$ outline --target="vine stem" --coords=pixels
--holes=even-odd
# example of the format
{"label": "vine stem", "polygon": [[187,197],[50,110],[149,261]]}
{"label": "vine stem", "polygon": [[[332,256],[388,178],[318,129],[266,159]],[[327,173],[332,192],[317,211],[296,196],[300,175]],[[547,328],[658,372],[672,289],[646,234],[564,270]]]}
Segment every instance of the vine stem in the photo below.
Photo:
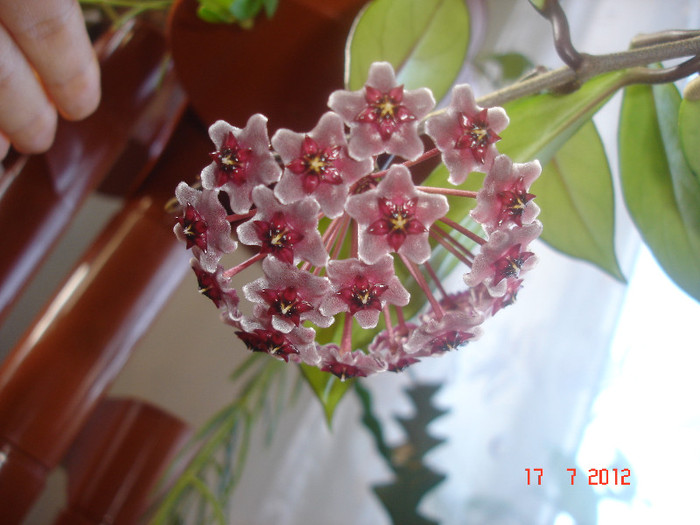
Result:
{"label": "vine stem", "polygon": [[223,277],[230,278],[257,262],[263,259],[267,254],[260,252],[247,260],[232,268],[223,272]]}
{"label": "vine stem", "polygon": [[487,241],[463,226],[447,217],[444,217],[439,220],[448,226],[468,237],[468,238],[481,245],[486,244]]}
{"label": "vine stem", "polygon": [[444,314],[442,307],[432,293],[432,292],[425,279],[418,268],[402,254],[397,254],[407,269],[418,285],[424,292],[433,309],[438,320],[442,318]]}
{"label": "vine stem", "polygon": [[553,90],[565,88],[569,86],[582,84],[589,79],[600,74],[634,67],[643,66],[665,60],[700,54],[700,36],[676,41],[666,42],[656,45],[603,55],[595,55],[583,54],[581,64],[577,70],[567,66],[536,75],[499,90],[478,98],[476,102],[483,107],[499,106],[513,100],[548,90]]}
{"label": "vine stem", "polygon": [[340,347],[339,353],[342,355],[352,350],[352,327],[353,319],[352,315],[348,312],[346,312],[343,321],[343,329]]}
{"label": "vine stem", "polygon": [[454,196],[470,198],[477,198],[477,192],[465,190],[456,189],[452,188],[445,188],[425,186],[417,186],[416,189],[423,192],[428,193],[435,194],[439,194],[447,196]]}

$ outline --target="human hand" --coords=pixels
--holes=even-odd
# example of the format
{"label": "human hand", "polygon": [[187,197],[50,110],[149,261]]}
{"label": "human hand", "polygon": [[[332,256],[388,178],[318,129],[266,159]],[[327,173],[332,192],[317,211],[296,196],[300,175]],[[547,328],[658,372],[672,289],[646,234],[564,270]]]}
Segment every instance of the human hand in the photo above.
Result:
{"label": "human hand", "polygon": [[0,159],[5,157],[11,144],[19,151],[25,153],[39,153],[48,149],[53,142],[57,121],[57,113],[69,120],[79,120],[91,114],[97,107],[100,97],[100,76],[98,63],[87,33],[78,0],[0,0]]}

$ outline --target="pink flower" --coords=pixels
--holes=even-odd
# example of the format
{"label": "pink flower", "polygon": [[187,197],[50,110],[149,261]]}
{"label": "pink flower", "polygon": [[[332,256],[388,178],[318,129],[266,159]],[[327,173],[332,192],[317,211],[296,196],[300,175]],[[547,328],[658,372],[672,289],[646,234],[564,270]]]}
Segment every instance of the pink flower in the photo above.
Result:
{"label": "pink flower", "polygon": [[185,241],[188,249],[192,248],[194,255],[206,271],[214,272],[223,254],[233,252],[238,245],[231,237],[231,230],[226,211],[218,199],[218,190],[198,190],[191,187],[182,181],[177,187],[175,193],[179,202],[183,207],[183,212],[174,227],[174,232],[178,239]]}
{"label": "pink flower", "polygon": [[229,281],[222,275],[223,267],[219,265],[214,272],[207,272],[201,265],[197,259],[193,258],[191,261],[191,266],[197,278],[199,292],[210,299],[218,309],[223,310],[223,315],[228,315],[232,318],[240,318],[240,313],[238,310],[239,299],[236,290],[229,287]]}
{"label": "pink flower", "polygon": [[207,223],[198,211],[188,202],[185,206],[183,215],[177,218],[178,226],[176,233],[186,241],[186,248],[189,249],[196,245],[201,251],[206,251],[207,247]]}
{"label": "pink flower", "polygon": [[417,131],[418,124],[436,104],[429,89],[405,90],[403,85],[397,85],[393,67],[387,62],[374,62],[370,68],[367,82],[363,89],[353,92],[341,90],[331,94],[328,105],[332,110],[339,114],[350,128],[349,151],[351,156],[359,160],[385,152],[411,160],[415,159],[423,153],[424,148]]}
{"label": "pink flower", "polygon": [[245,128],[241,129],[234,127],[222,120],[216,122],[209,129],[209,135],[218,149],[211,154],[213,162],[202,171],[201,176],[203,187],[209,189],[221,188],[228,194],[232,211],[239,214],[247,212],[251,208],[253,188],[260,184],[267,185],[279,181],[281,170],[270,148],[267,130],[267,118],[260,114],[255,114],[249,119]]}
{"label": "pink flower", "polygon": [[316,127],[306,135],[283,129],[278,130],[272,138],[273,147],[280,155],[285,165],[285,171],[275,189],[275,195],[284,204],[295,202],[311,194],[319,203],[322,211],[328,218],[335,218],[342,214],[344,205],[350,186],[355,182],[372,171],[373,164],[371,159],[356,161],[348,156],[343,122],[337,114],[329,112],[322,116]]}
{"label": "pink flower", "polygon": [[542,230],[542,224],[536,221],[532,224],[507,230],[498,230],[493,233],[486,244],[481,247],[481,251],[474,259],[471,271],[463,277],[465,282],[469,287],[475,287],[483,283],[493,297],[502,297],[507,293],[510,287],[508,282],[514,279],[518,279],[521,274],[535,266],[537,260],[532,252],[526,251],[528,245],[539,236]]}
{"label": "pink flower", "polygon": [[319,277],[273,258],[266,258],[262,264],[265,277],[243,286],[243,293],[247,299],[257,304],[255,310],[255,315],[258,319],[271,318],[271,324],[278,331],[286,333],[299,326],[300,322],[308,320],[320,327],[327,327],[332,324],[333,318],[321,314],[319,310],[321,301],[332,291],[328,278]]}
{"label": "pink flower", "polygon": [[[200,291],[215,304],[223,321],[233,327],[237,336],[251,351],[267,353],[281,360],[309,364],[343,379],[388,371],[399,371],[426,357],[459,348],[480,336],[483,321],[514,301],[525,274],[537,261],[528,246],[542,231],[529,187],[540,172],[539,163],[515,164],[497,153],[498,134],[509,122],[502,108],[479,108],[468,85],[455,87],[450,107],[425,120],[434,103],[429,89],[408,91],[399,85],[389,62],[372,64],[367,83],[359,92],[337,91],[329,97],[330,109],[307,134],[278,129],[269,145],[266,117],[254,114],[242,130],[219,121],[209,129],[216,147],[211,164],[201,172],[203,191],[180,184],[175,192],[183,209],[174,230],[193,255],[192,264]],[[439,150],[450,172],[449,183],[460,184],[473,169],[487,172],[481,192],[435,187],[416,187],[410,167],[434,158]],[[477,199],[469,228],[447,214],[450,202],[465,198]],[[464,280],[468,289],[453,293],[443,280],[444,272],[459,262],[470,269]],[[224,255],[237,248],[237,241],[259,248],[230,268],[223,268]],[[423,144],[417,133],[422,121],[437,147],[423,156]],[[412,294],[405,289],[396,273],[402,267],[410,277]],[[244,278],[252,265],[261,265],[262,277]],[[362,340],[372,342],[357,351],[358,327],[363,330]],[[230,287],[243,278],[241,292]],[[239,296],[248,301],[241,313]],[[473,207],[456,206],[455,214]]]}
{"label": "pink flower", "polygon": [[517,294],[522,287],[523,279],[508,279],[507,284],[506,291],[503,296],[494,298],[494,302],[490,312],[492,316],[501,309],[511,305],[515,302]]}
{"label": "pink flower", "polygon": [[425,126],[427,134],[431,137],[442,154],[443,161],[450,172],[449,182],[456,185],[463,183],[471,171],[488,172],[498,152],[494,143],[501,139],[497,134],[507,127],[509,120],[504,110],[499,107],[484,109],[477,105],[472,91],[469,85],[457,85],[453,90],[451,103],[446,110],[427,119]]}
{"label": "pink flower", "polygon": [[441,300],[440,304],[445,311],[469,312],[482,314],[485,316],[489,316],[494,304],[496,300],[491,296],[483,285],[480,285],[475,288],[471,288],[455,293],[448,295]]}
{"label": "pink flower", "polygon": [[270,254],[289,264],[305,260],[316,266],[325,266],[328,259],[328,255],[323,245],[318,228],[319,205],[314,199],[307,198],[289,205],[282,205],[274,196],[273,191],[266,187],[260,186],[253,190],[253,200],[257,209],[256,215],[250,220],[240,225],[237,229],[238,238],[243,243],[249,245],[257,245],[261,247],[261,253]]}
{"label": "pink flower", "polygon": [[483,225],[487,232],[506,227],[512,224],[519,226],[532,223],[540,212],[539,208],[532,200],[535,196],[528,192],[531,185],[539,176],[541,172],[541,167],[538,161],[529,162],[524,164],[513,163],[507,155],[499,155],[494,161],[493,166],[486,177],[483,186],[477,194],[477,206],[471,213],[472,217]]}
{"label": "pink flower", "polygon": [[405,306],[410,301],[410,295],[401,284],[394,271],[392,256],[386,255],[379,259],[376,263],[369,265],[357,259],[336,260],[330,261],[327,267],[328,274],[334,293],[325,299],[321,306],[321,313],[327,316],[331,316],[341,312],[350,312],[358,322],[362,328],[372,328],[377,325],[379,314],[386,304]]}
{"label": "pink flower", "polygon": [[323,356],[319,366],[321,370],[329,372],[337,376],[342,382],[348,378],[359,377],[364,377],[382,370],[381,365],[372,357],[359,350],[343,353],[340,350],[336,345],[330,344],[318,350]]}
{"label": "pink flower", "polygon": [[430,257],[431,249],[428,240],[428,230],[435,221],[445,215],[449,209],[448,201],[444,196],[430,194],[417,190],[412,182],[409,170],[400,164],[391,167],[383,179],[375,189],[349,197],[345,211],[361,225],[359,244],[359,258],[368,263],[374,263],[387,253],[396,252],[419,264],[424,262]]}
{"label": "pink flower", "polygon": [[368,347],[369,354],[375,357],[378,363],[388,371],[397,372],[401,371],[410,366],[419,362],[420,360],[406,352],[405,345],[410,335],[417,326],[409,323],[405,326],[405,331],[401,333],[394,333],[392,337],[385,331],[379,333]]}
{"label": "pink flower", "polygon": [[296,348],[287,338],[284,334],[272,330],[256,329],[251,332],[237,331],[236,334],[245,344],[248,349],[255,352],[264,352],[279,358],[287,362],[290,356],[300,354]]}
{"label": "pink flower", "polygon": [[268,325],[261,324],[258,320],[244,317],[240,324],[242,329],[235,333],[251,351],[267,353],[285,361],[291,360],[297,362],[302,361],[314,366],[318,364],[319,358],[313,343],[315,334],[314,330],[310,328],[298,327],[287,333],[283,333]]}
{"label": "pink flower", "polygon": [[441,319],[429,318],[414,332],[404,346],[405,352],[414,356],[429,356],[457,349],[471,340],[478,338],[481,333],[480,325],[483,321],[484,317],[476,312],[451,311],[446,313]]}

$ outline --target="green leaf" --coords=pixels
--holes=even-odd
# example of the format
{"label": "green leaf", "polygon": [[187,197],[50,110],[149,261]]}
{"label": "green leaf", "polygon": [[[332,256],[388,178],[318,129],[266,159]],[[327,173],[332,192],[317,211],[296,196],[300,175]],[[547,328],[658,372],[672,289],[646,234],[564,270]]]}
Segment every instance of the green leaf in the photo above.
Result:
{"label": "green leaf", "polygon": [[253,27],[253,20],[264,7],[268,18],[273,15],[277,7],[278,0],[198,0],[199,6],[197,12],[199,18],[211,23],[224,23],[228,24],[237,23],[242,27],[247,29]]}
{"label": "green leaf", "polygon": [[545,9],[546,1],[548,0],[529,0],[529,1],[533,7],[539,11],[543,11]]}
{"label": "green leaf", "polygon": [[268,18],[272,17],[276,11],[278,6],[278,0],[265,0],[264,3],[265,11]]}
{"label": "green leaf", "polygon": [[[484,57],[483,62],[487,63],[491,62],[497,64],[499,71],[498,75],[489,75],[489,80],[496,83],[499,87],[515,82],[526,73],[534,69],[534,65],[530,59],[522,54],[514,52],[499,54],[494,54]],[[482,65],[480,68],[484,74],[488,74]]]}
{"label": "green leaf", "polygon": [[696,300],[700,300],[700,222],[695,222],[700,211],[700,185],[688,167],[681,150],[677,127],[679,96],[674,86],[670,85],[652,87],[641,85],[626,88],[621,113],[619,144],[620,154],[620,169],[625,202],[630,213],[644,240],[670,278]]}
{"label": "green leaf", "polygon": [[590,120],[570,139],[561,148],[544,168],[542,174],[534,183],[531,190],[537,197],[536,201],[542,210],[539,218],[544,226],[541,238],[553,247],[571,256],[591,262],[618,280],[624,281],[614,250],[614,203],[612,179],[604,148],[594,124]]}
{"label": "green leaf", "polygon": [[694,173],[695,177],[700,181],[700,100],[691,100],[685,97],[680,104],[679,115],[679,131],[681,144],[685,158],[690,168]]}
{"label": "green leaf", "polygon": [[[514,101],[505,106],[510,118],[510,125],[501,133],[502,139],[498,144],[500,152],[508,154],[515,162],[526,162],[537,159],[545,165],[570,138],[576,133],[622,84],[624,73],[616,72],[594,78],[576,92],[567,95],[541,94]],[[601,211],[602,217],[593,219],[592,231],[587,234],[602,246],[607,246],[601,254],[585,257],[594,260],[612,275],[618,278],[622,277],[615,258],[611,240],[605,238],[612,235],[611,226],[601,226],[606,223],[612,223],[613,209],[603,182],[610,173],[604,158],[599,154],[596,162],[588,161],[597,170],[594,176],[602,199],[609,204],[609,209]],[[469,224],[469,213],[475,205],[475,199],[449,198],[450,208],[448,217],[474,230],[474,225]],[[540,182],[541,190],[533,191],[538,197],[537,201],[543,210],[554,200],[554,206],[559,207],[556,186],[557,181]],[[445,187],[448,175],[447,169],[441,163],[423,183],[427,186]],[[546,222],[544,239],[549,237],[556,248],[575,257],[581,257],[581,247],[570,250],[555,239],[561,235],[548,235]],[[483,174],[472,173],[460,189],[478,191],[483,181]],[[438,275],[443,275],[456,264],[453,257],[447,257]],[[591,215],[594,204],[588,201],[598,198],[593,195],[585,198],[586,204],[580,204],[586,212],[584,216]],[[591,138],[588,131],[587,146],[597,151],[598,146],[592,146],[598,137]],[[548,211],[543,211],[545,222]],[[547,180],[546,174],[540,179]]]}
{"label": "green leaf", "polygon": [[469,15],[463,0],[376,0],[367,6],[359,16],[350,34],[347,45],[346,84],[348,89],[359,90],[365,82],[371,62],[388,61],[394,66],[398,81],[409,89],[429,87],[438,101],[444,97],[456,78],[464,62],[469,42]]}
{"label": "green leaf", "polygon": [[675,197],[682,217],[687,229],[695,232],[695,238],[700,239],[700,183],[694,176],[687,162],[681,146],[679,131],[679,107],[681,102],[679,93],[676,87],[671,84],[654,86],[653,92],[664,148],[669,165]]}
{"label": "green leaf", "polygon": [[322,404],[328,425],[330,426],[333,414],[338,403],[343,396],[352,385],[355,379],[350,379],[345,381],[341,381],[335,376],[327,372],[324,372],[315,367],[303,364],[300,367],[303,374],[308,383]]}
{"label": "green leaf", "polygon": [[[617,279],[624,280],[614,253],[614,212],[609,169],[604,151],[594,127],[575,137],[581,128],[588,123],[593,115],[622,85],[625,72],[615,72],[596,77],[571,94],[539,94],[506,104],[505,108],[510,118],[510,124],[501,134],[502,140],[499,144],[499,151],[509,155],[515,162],[526,162],[537,159],[544,165],[543,174],[533,186],[533,191],[542,210],[541,218],[544,228],[542,238],[555,248],[572,257],[589,260]],[[554,157],[571,140],[561,156]],[[583,155],[579,149],[585,150],[588,155]],[[567,233],[570,224],[573,231]]]}
{"label": "green leaf", "polygon": [[[246,461],[253,428],[263,412],[264,407],[272,392],[283,387],[288,367],[278,360],[267,357],[247,359],[234,374],[235,381],[240,381],[247,377],[235,400],[212,417],[179,454],[179,459],[188,462],[183,471],[178,459],[171,467],[171,474],[178,471],[177,478],[164,497],[153,511],[153,516],[147,523],[154,525],[184,523],[184,516],[191,516],[191,509],[196,506],[200,511],[199,523],[225,523],[223,511],[226,507],[241,477]],[[277,396],[277,403],[289,404],[283,396]],[[274,416],[265,421],[266,425],[275,424]],[[276,410],[277,414],[281,416],[281,410]]]}
{"label": "green leaf", "polygon": [[615,72],[599,76],[589,81],[577,91],[567,95],[549,94],[541,94],[513,101],[504,106],[510,118],[509,126],[501,133],[502,141],[498,143],[499,151],[507,154],[516,162],[525,162],[537,159],[544,165],[551,159],[556,152],[622,85],[625,72]]}
{"label": "green leaf", "polygon": [[263,0],[234,0],[231,4],[229,8],[232,14],[241,21],[250,19],[256,16],[257,14],[263,6]]}
{"label": "green leaf", "polygon": [[[516,162],[527,162],[538,158],[544,166],[568,140],[576,133],[622,84],[623,73],[612,73],[594,78],[576,92],[566,95],[541,94],[514,101],[505,106],[510,119],[510,125],[500,133],[502,139],[498,144],[499,151],[508,155]],[[471,199],[448,197],[450,208],[448,215],[452,220],[462,223],[468,219],[469,212],[475,205],[475,201]],[[441,163],[424,182],[425,186],[447,187],[448,170]],[[477,173],[472,173],[460,189],[476,191],[481,187],[483,176]]]}
{"label": "green leaf", "polygon": [[223,23],[230,24],[235,22],[236,18],[228,11],[227,7],[222,7],[219,2],[214,1],[200,0],[200,4],[197,10],[198,17],[208,23]]}

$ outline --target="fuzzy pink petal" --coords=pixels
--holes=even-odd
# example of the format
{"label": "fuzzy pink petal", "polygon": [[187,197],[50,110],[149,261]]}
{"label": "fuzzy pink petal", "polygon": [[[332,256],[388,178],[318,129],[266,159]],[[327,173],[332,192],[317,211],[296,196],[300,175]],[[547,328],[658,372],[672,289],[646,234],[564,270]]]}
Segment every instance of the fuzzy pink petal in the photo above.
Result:
{"label": "fuzzy pink petal", "polygon": [[[342,214],[349,187],[372,170],[372,160],[357,161],[349,157],[342,119],[336,113],[328,112],[323,115],[314,129],[306,135],[282,129],[273,136],[272,144],[279,153],[287,168],[275,189],[275,194],[280,201],[287,205],[311,195],[319,203],[321,210],[327,217],[334,218]],[[308,150],[303,144],[310,144],[307,139],[313,141],[317,152],[323,152],[330,166],[324,175],[325,181],[316,175],[310,176],[306,174],[306,165],[301,156]]]}
{"label": "fuzzy pink petal", "polygon": [[[221,258],[224,254],[234,252],[237,247],[237,243],[231,236],[231,230],[226,211],[218,201],[218,190],[199,190],[192,188],[182,181],[177,187],[175,193],[179,202],[185,207],[190,204],[206,225],[205,243],[204,248],[197,246],[192,247],[193,253],[205,270],[211,272],[215,271]],[[175,234],[180,240],[187,241],[188,237],[185,233],[181,220],[174,227]]]}
{"label": "fuzzy pink petal", "polygon": [[[219,150],[230,132],[234,135],[238,143],[239,147],[251,150],[247,159],[243,183],[239,185],[232,182],[226,183],[220,188],[228,194],[231,207],[234,213],[246,213],[252,205],[252,192],[254,187],[260,184],[269,185],[279,180],[282,172],[270,149],[270,143],[267,131],[267,118],[259,113],[250,117],[244,129],[237,128],[223,121],[218,121],[209,128],[210,137]],[[216,177],[217,165],[215,161],[201,172],[202,183],[205,188],[213,188],[218,187]]]}

